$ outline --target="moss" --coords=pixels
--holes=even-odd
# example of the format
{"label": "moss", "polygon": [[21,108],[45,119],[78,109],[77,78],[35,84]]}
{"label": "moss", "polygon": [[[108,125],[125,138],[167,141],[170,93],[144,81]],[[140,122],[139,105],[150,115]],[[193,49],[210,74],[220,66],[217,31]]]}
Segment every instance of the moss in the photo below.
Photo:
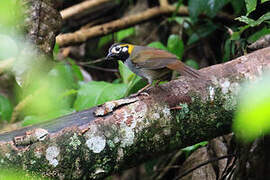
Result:
{"label": "moss", "polygon": [[[194,144],[198,142],[202,139],[208,139],[213,137],[213,132],[217,136],[225,133],[230,131],[230,126],[233,113],[235,106],[229,109],[228,108],[224,109],[224,104],[228,103],[228,95],[224,95],[219,88],[215,88],[215,95],[213,100],[207,99],[209,100],[203,100],[197,96],[193,96],[193,102],[187,106],[186,104],[180,104],[183,109],[175,111],[175,115],[174,126],[177,126],[176,130],[179,134],[178,136],[181,140],[182,143],[187,144]],[[176,140],[172,139],[171,141],[175,143],[180,143]]]}

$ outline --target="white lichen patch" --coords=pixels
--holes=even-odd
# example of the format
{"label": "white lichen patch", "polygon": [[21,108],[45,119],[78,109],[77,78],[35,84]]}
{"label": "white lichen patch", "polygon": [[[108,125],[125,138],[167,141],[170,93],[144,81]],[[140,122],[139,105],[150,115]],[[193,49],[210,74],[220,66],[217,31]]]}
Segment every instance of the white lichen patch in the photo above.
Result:
{"label": "white lichen patch", "polygon": [[161,138],[159,134],[155,134],[153,138],[154,141],[156,142],[160,142]]}
{"label": "white lichen patch", "polygon": [[87,147],[95,153],[99,153],[105,148],[106,144],[106,140],[104,136],[94,136],[90,138],[89,138],[86,142]]}
{"label": "white lichen patch", "polygon": [[227,97],[225,103],[224,101],[223,108],[226,110],[231,110],[235,109],[235,107],[237,104],[237,100],[236,96],[239,94],[240,88],[240,84],[235,82],[233,84],[232,82],[229,88],[229,92],[231,93],[227,94]]}
{"label": "white lichen patch", "polygon": [[133,128],[127,126],[123,127],[124,126],[120,127],[121,129],[121,142],[120,146],[123,147],[124,147],[132,145],[135,137],[135,132],[134,134]]}
{"label": "white lichen patch", "polygon": [[159,119],[160,118],[160,114],[158,113],[153,113],[152,117],[155,119]]}
{"label": "white lichen patch", "polygon": [[169,136],[171,133],[171,129],[169,128],[165,128],[163,131],[163,132],[165,136]]}
{"label": "white lichen patch", "polygon": [[36,161],[35,160],[31,160],[30,163],[31,165],[32,163],[32,165],[36,163]]}
{"label": "white lichen patch", "polygon": [[35,151],[34,153],[35,157],[40,158],[41,158],[42,153],[39,151]]}
{"label": "white lichen patch", "polygon": [[5,154],[5,155],[8,160],[10,158],[10,154],[8,153]]}
{"label": "white lichen patch", "polygon": [[47,148],[46,153],[46,158],[52,166],[56,167],[58,164],[57,156],[59,155],[60,151],[58,147],[54,146],[51,146]]}
{"label": "white lichen patch", "polygon": [[230,84],[231,84],[229,80],[226,78],[225,78],[223,82],[220,82],[220,86],[223,94],[227,94],[229,92]]}
{"label": "white lichen patch", "polygon": [[73,149],[77,150],[78,148],[81,144],[81,143],[76,133],[74,133],[74,135],[70,138],[71,142],[68,144],[73,147]]}
{"label": "white lichen patch", "polygon": [[124,152],[122,148],[119,148],[117,152],[117,159],[115,160],[120,161],[122,158],[123,160],[124,155]]}
{"label": "white lichen patch", "polygon": [[105,170],[100,168],[97,168],[92,174],[91,172],[90,179],[96,179],[97,175],[102,174],[100,173],[105,173]]}
{"label": "white lichen patch", "polygon": [[169,118],[167,117],[171,117],[171,113],[169,108],[167,107],[166,107],[162,110],[164,117]]}
{"label": "white lichen patch", "polygon": [[211,85],[209,88],[209,97],[212,102],[214,99],[215,94],[215,90]]}
{"label": "white lichen patch", "polygon": [[118,143],[120,141],[118,137],[116,137],[118,136],[114,137],[113,141],[114,143]]}

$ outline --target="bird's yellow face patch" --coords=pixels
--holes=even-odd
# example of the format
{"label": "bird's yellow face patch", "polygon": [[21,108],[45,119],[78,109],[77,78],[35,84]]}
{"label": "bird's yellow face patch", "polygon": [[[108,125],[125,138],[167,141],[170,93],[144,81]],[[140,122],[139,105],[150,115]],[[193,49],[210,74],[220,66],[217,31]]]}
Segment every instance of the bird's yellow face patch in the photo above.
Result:
{"label": "bird's yellow face patch", "polygon": [[128,47],[128,53],[131,54],[134,48],[134,45],[128,44],[121,44],[118,46],[123,47]]}

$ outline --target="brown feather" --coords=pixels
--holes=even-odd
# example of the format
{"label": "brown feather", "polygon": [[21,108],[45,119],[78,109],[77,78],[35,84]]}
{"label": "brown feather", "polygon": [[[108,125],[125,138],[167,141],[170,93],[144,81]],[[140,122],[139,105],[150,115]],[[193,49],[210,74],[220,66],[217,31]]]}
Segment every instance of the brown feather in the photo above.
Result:
{"label": "brown feather", "polygon": [[181,75],[188,76],[196,78],[202,78],[202,77],[199,71],[196,70],[186,65],[182,62],[178,60],[178,61],[167,65],[166,67],[172,70],[178,71]]}
{"label": "brown feather", "polygon": [[179,61],[176,56],[166,51],[156,49],[152,48],[146,47],[147,48],[134,53],[135,55],[130,57],[132,61],[136,66],[148,69],[158,69],[166,67],[168,64],[173,63],[177,61]]}

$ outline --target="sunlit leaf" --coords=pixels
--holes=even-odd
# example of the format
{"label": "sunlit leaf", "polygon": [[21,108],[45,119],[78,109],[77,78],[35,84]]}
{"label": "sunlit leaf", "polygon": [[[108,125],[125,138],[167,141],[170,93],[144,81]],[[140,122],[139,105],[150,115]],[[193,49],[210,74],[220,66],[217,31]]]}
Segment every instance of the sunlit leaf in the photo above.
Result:
{"label": "sunlit leaf", "polygon": [[70,59],[68,59],[68,60],[71,65],[73,76],[74,78],[75,76],[76,80],[83,81],[84,79],[84,78],[81,71],[80,67],[76,64],[74,60]]}
{"label": "sunlit leaf", "polygon": [[153,43],[148,44],[149,47],[158,48],[158,49],[167,50],[166,46],[164,46],[161,42],[157,41],[155,42],[151,42]]}
{"label": "sunlit leaf", "polygon": [[247,12],[247,15],[256,9],[257,4],[257,0],[245,0]]}
{"label": "sunlit leaf", "polygon": [[3,180],[35,180],[49,180],[49,178],[43,177],[40,175],[33,174],[30,172],[25,171],[18,169],[8,167],[10,168],[8,168],[2,167],[0,173],[0,179]]}
{"label": "sunlit leaf", "polygon": [[263,22],[269,20],[270,20],[270,12],[269,12],[265,14],[260,17],[259,19],[255,20],[252,19],[247,17],[248,16],[242,16],[235,19],[238,20],[247,24],[251,27],[254,27],[259,25]]}
{"label": "sunlit leaf", "polygon": [[127,89],[127,84],[116,84],[100,81],[90,81],[92,82],[85,83],[81,83],[76,100],[75,99],[74,107],[77,111],[92,107],[106,102],[112,100],[120,99],[120,98],[124,97],[125,94]]}
{"label": "sunlit leaf", "polygon": [[121,61],[118,61],[118,66],[120,67],[118,67],[120,74],[120,75],[122,79],[123,83],[128,84],[135,75],[132,71],[127,68],[129,67],[125,67],[127,66]]}
{"label": "sunlit leaf", "polygon": [[[23,8],[22,3],[19,2],[21,1],[13,0],[2,1],[4,0],[0,1],[0,26],[1,28],[6,27],[4,28],[11,27],[21,24],[23,21],[23,13],[24,9]],[[2,30],[4,29],[0,29],[0,31]]]}
{"label": "sunlit leaf", "polygon": [[179,39],[181,38],[177,35],[176,35],[173,34],[169,36],[167,44],[167,47],[170,52],[174,54],[180,59],[182,58],[184,51],[184,44],[182,39]]}
{"label": "sunlit leaf", "polygon": [[261,0],[261,4],[262,3],[269,1],[270,0]]}
{"label": "sunlit leaf", "polygon": [[251,141],[260,136],[264,134],[268,134],[270,131],[270,92],[269,94],[270,88],[270,78],[269,74],[263,77],[263,79],[249,84],[245,84],[240,94],[239,105],[236,112],[234,121],[233,128],[237,136],[238,137],[245,141]]}
{"label": "sunlit leaf", "polygon": [[3,120],[8,121],[12,118],[11,117],[13,110],[12,106],[9,100],[5,97],[1,95],[0,96],[0,120]]}
{"label": "sunlit leaf", "polygon": [[135,34],[135,28],[134,27],[130,27],[130,28],[125,29],[117,32],[116,34],[116,38],[118,42],[122,41],[123,39],[127,39],[126,38],[131,36]]}
{"label": "sunlit leaf", "polygon": [[209,143],[207,141],[203,141],[203,142],[198,143],[194,145],[190,146],[187,147],[182,149],[182,150],[185,154],[186,158],[193,152],[201,147],[203,147],[207,145]]}

